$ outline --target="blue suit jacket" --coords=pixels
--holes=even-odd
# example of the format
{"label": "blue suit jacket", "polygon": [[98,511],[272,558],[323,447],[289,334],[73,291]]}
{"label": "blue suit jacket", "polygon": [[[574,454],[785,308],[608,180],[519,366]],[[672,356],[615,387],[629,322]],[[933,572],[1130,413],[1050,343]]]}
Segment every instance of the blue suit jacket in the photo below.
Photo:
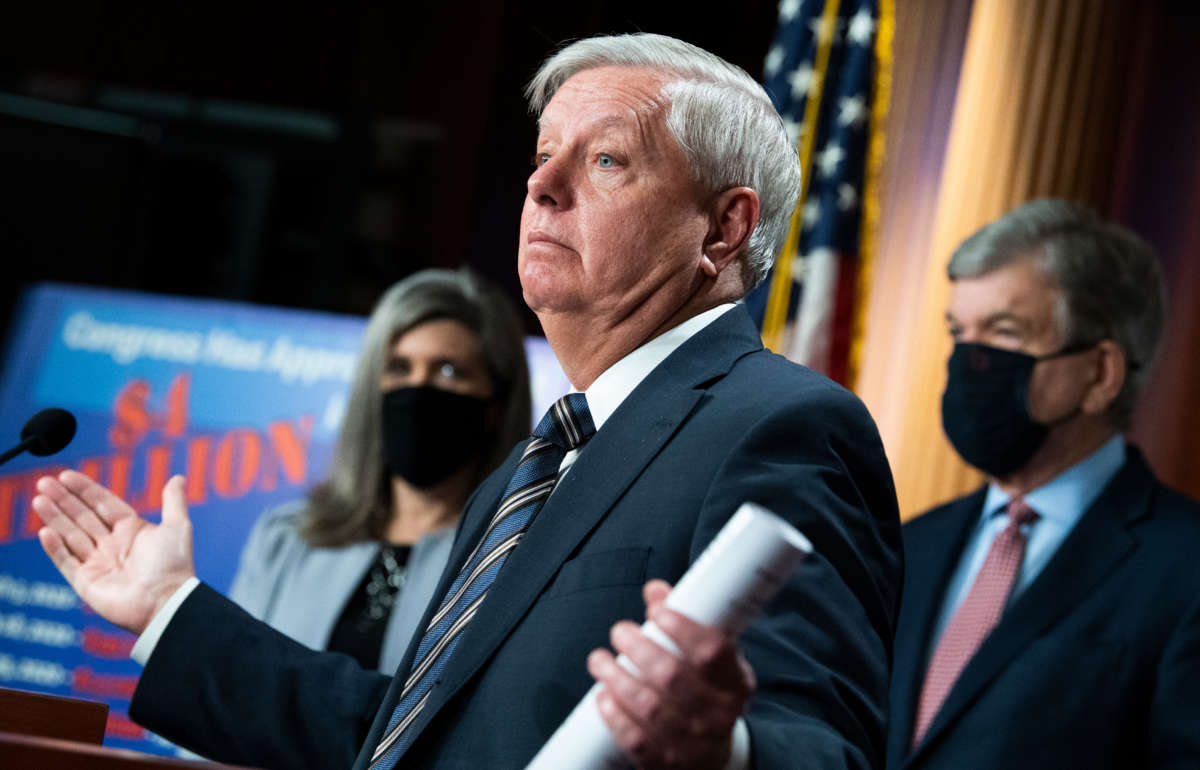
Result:
{"label": "blue suit jacket", "polygon": [[1200,768],[1200,506],[1156,482],[1137,449],[1130,447],[1126,463],[1076,525],[1039,576],[1019,595],[962,673],[919,747],[909,755],[908,746],[938,611],[949,580],[982,507],[985,489],[951,502],[904,525],[906,570],[891,699],[892,723],[888,743],[888,768],[1049,768]]}
{"label": "blue suit jacket", "polygon": [[[869,767],[882,765],[891,649],[901,572],[898,516],[890,473],[872,421],[858,400],[827,379],[765,351],[746,312],[738,307],[683,344],[645,379],[586,446],[499,575],[412,729],[419,731],[400,766],[426,768],[523,767],[592,683],[584,663],[589,650],[605,644],[614,621],[643,618],[640,586],[652,576],[676,581],[742,502],[755,501],[790,519],[813,543],[816,553],[744,636],[741,645],[759,680],[746,716],[756,767]],[[392,682],[358,671],[341,656],[306,652],[242,617],[212,592],[202,588],[184,603],[145,669],[130,712],[148,727],[222,760],[273,767],[336,767],[365,766],[398,697],[401,676]],[[495,509],[517,457],[516,451],[468,501],[448,568],[435,595],[439,598]]]}

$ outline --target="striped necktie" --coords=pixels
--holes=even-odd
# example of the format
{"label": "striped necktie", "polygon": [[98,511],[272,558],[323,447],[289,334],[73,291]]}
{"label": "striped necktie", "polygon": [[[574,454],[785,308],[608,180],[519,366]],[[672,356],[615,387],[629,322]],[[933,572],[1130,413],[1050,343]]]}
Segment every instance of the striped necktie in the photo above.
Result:
{"label": "striped necktie", "polygon": [[1036,522],[1038,516],[1021,497],[1015,497],[1007,506],[1008,525],[994,540],[967,596],[949,621],[938,642],[925,675],[910,748],[915,749],[920,743],[962,671],[998,622],[1010,596],[1024,557],[1026,542],[1024,529]]}
{"label": "striped necktie", "polygon": [[538,424],[502,496],[502,501],[473,552],[469,556],[425,629],[398,704],[392,714],[383,738],[375,749],[370,766],[371,770],[391,770],[411,742],[413,733],[408,730],[426,703],[465,628],[474,616],[503,565],[556,483],[559,468],[567,452],[580,446],[594,434],[595,427],[583,393],[573,393],[558,399]]}

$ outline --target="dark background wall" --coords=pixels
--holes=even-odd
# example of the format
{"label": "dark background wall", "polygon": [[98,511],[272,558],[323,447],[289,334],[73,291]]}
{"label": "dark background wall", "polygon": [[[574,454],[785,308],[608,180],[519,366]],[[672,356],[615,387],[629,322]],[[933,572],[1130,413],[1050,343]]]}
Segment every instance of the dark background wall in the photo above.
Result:
{"label": "dark background wall", "polygon": [[6,315],[22,284],[45,279],[365,314],[387,285],[422,267],[470,264],[519,295],[514,267],[518,219],[535,133],[520,91],[541,60],[563,41],[600,32],[655,31],[682,37],[736,62],[758,77],[775,28],[775,3],[749,3],[736,14],[710,15],[693,3],[586,0],[571,3],[466,0],[458,2],[239,4],[24,4],[6,9],[0,39],[0,245],[7,274],[0,295]]}

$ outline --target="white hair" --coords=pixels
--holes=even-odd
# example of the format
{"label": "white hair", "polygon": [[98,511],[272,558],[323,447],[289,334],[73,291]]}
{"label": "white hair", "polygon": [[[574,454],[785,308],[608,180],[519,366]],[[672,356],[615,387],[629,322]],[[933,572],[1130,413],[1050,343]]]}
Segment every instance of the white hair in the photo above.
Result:
{"label": "white hair", "polygon": [[696,180],[706,193],[713,194],[741,185],[753,189],[759,197],[759,220],[744,251],[742,277],[747,291],[765,278],[777,253],[782,248],[800,189],[801,171],[798,156],[766,91],[742,69],[701,48],[667,36],[643,33],[626,35],[592,37],[571,43],[545,61],[525,89],[530,109],[538,118],[560,86],[579,71],[608,66],[640,68],[659,72],[669,78],[662,95],[670,101],[665,123],[685,153]]}

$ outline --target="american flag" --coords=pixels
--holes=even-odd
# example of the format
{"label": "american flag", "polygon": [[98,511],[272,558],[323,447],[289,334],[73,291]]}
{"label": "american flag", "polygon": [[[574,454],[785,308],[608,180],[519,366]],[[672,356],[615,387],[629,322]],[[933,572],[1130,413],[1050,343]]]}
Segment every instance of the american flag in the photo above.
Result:
{"label": "american flag", "polygon": [[759,321],[765,345],[848,386],[853,385],[862,317],[865,312],[866,284],[878,219],[877,181],[883,146],[883,123],[890,89],[891,43],[894,27],[893,0],[782,0],[779,4],[777,34],[764,64],[764,84],[799,151],[805,179],[786,244],[766,281],[747,297],[747,306]]}

